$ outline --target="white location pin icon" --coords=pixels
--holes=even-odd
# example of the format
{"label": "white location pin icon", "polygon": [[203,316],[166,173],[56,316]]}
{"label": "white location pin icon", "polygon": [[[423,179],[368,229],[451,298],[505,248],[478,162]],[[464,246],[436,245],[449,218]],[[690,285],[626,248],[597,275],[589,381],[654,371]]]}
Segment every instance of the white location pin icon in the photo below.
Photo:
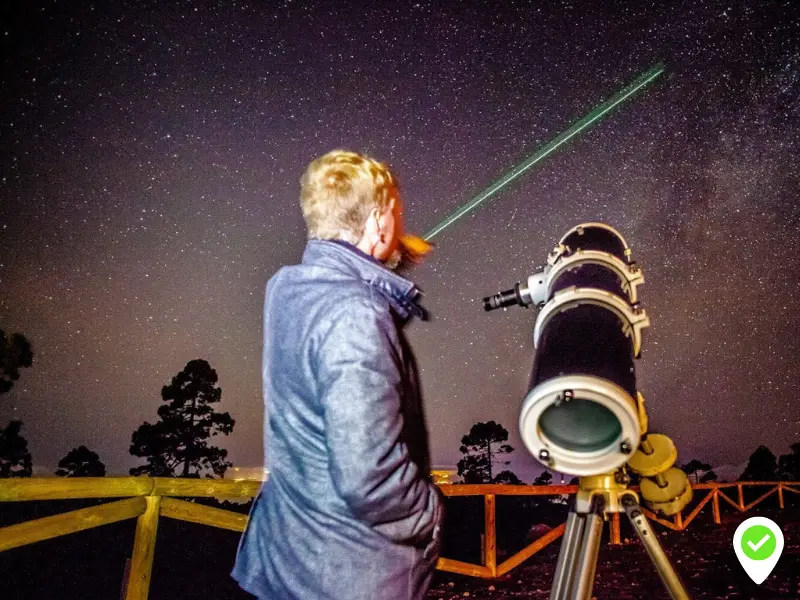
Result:
{"label": "white location pin icon", "polygon": [[761,584],[769,575],[777,563],[784,547],[784,536],[778,525],[773,521],[764,517],[751,517],[740,524],[737,528],[734,535],[733,544],[736,555],[745,571],[756,584]]}

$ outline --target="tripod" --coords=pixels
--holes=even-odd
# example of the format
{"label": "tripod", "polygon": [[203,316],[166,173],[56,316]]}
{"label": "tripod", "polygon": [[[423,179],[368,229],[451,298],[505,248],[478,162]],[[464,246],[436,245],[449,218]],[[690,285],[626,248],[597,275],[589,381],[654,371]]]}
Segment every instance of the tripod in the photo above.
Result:
{"label": "tripod", "polygon": [[649,555],[663,583],[673,600],[689,600],[689,596],[643,513],[637,493],[628,489],[626,483],[620,483],[613,473],[580,478],[574,507],[570,509],[549,600],[590,600],[600,544],[602,523],[609,513],[626,513]]}

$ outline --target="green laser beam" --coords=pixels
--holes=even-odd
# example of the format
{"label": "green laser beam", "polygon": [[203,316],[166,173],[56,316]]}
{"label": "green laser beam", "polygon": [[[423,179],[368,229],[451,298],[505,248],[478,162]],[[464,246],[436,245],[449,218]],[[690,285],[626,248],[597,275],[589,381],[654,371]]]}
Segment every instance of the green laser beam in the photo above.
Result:
{"label": "green laser beam", "polygon": [[609,99],[596,107],[589,113],[542,147],[533,155],[506,173],[498,180],[447,217],[423,236],[425,240],[429,240],[454,223],[460,218],[474,209],[494,194],[577,135],[586,130],[627,99],[656,79],[666,69],[662,64],[658,64],[632,82]]}

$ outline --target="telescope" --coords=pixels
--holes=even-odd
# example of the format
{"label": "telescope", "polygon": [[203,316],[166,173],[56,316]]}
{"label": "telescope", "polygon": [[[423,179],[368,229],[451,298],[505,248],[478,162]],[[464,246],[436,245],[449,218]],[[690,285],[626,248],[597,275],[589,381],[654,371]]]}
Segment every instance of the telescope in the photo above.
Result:
{"label": "telescope", "polygon": [[674,466],[677,456],[675,445],[666,435],[649,433],[644,397],[637,387],[635,361],[641,357],[644,330],[651,323],[639,300],[639,289],[645,278],[623,236],[610,225],[592,221],[572,228],[561,238],[550,253],[544,267],[509,289],[482,299],[486,312],[516,305],[539,309],[533,330],[534,360],[527,393],[520,409],[519,428],[523,443],[531,454],[547,468],[580,477],[574,508],[570,510],[550,599],[590,598],[603,520],[612,512],[626,512],[673,599],[689,597],[639,507],[639,495],[627,487],[630,481],[629,470],[641,475],[640,491],[644,504],[660,515],[674,515],[692,499],[692,489],[684,472]]}

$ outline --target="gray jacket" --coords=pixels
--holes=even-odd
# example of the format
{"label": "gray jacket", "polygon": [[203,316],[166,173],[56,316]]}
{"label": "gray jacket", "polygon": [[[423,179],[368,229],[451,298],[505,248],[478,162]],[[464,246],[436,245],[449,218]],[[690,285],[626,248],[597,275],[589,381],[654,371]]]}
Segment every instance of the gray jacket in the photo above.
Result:
{"label": "gray jacket", "polygon": [[416,286],[352,246],[340,242],[310,240],[301,264],[282,268],[267,284],[264,318],[263,380],[265,404],[265,452],[269,475],[253,505],[232,574],[242,588],[260,598],[311,600],[366,600],[423,598],[427,590],[439,552],[443,502],[438,488],[430,482],[427,436],[414,363],[401,327],[413,315],[422,316]]}

